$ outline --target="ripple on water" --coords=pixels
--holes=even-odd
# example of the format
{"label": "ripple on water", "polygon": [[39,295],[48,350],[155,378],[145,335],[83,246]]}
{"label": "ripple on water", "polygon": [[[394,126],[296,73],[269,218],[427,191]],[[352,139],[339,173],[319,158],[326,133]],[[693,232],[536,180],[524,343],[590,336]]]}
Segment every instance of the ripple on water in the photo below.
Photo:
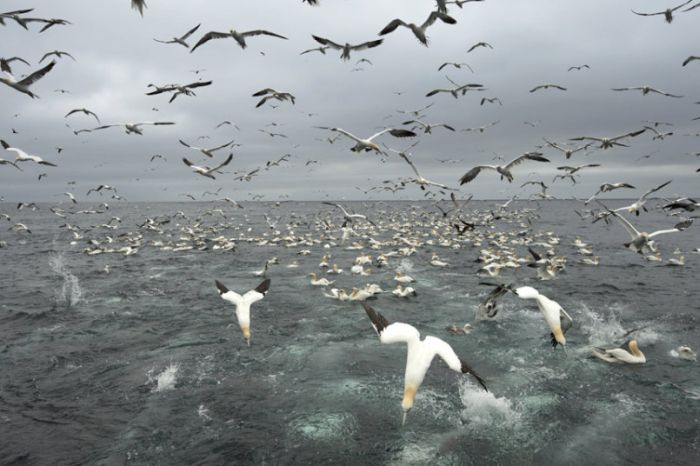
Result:
{"label": "ripple on water", "polygon": [[292,432],[305,439],[320,442],[327,442],[344,441],[351,438],[357,429],[357,424],[355,418],[352,414],[345,412],[332,413],[324,412],[301,417],[291,422],[289,427]]}

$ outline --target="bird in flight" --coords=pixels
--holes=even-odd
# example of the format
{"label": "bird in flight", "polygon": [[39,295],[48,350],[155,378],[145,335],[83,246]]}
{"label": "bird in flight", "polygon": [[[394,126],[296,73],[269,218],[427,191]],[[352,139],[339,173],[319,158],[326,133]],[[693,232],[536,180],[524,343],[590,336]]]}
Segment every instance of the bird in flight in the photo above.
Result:
{"label": "bird in flight", "polygon": [[207,33],[194,45],[190,51],[191,53],[199,47],[212,39],[233,38],[243,50],[247,47],[246,38],[263,35],[274,37],[286,40],[288,40],[287,37],[265,30],[255,30],[240,32],[232,29],[228,32],[223,32],[211,31]]}
{"label": "bird in flight", "polygon": [[350,60],[350,51],[360,51],[376,47],[383,43],[383,39],[376,40],[354,45],[347,43],[342,45],[328,39],[314,35],[311,35],[313,39],[322,45],[337,50],[342,50],[341,59],[345,61]]}
{"label": "bird in flight", "polygon": [[506,178],[509,182],[513,182],[513,176],[511,172],[511,169],[516,166],[527,160],[531,160],[541,162],[549,162],[549,160],[542,156],[542,154],[538,152],[529,152],[514,159],[505,165],[500,165],[496,166],[492,165],[480,165],[473,168],[463,175],[460,179],[460,186],[471,181],[476,178],[481,171],[487,169],[493,170],[497,172],[501,175],[501,179]]}
{"label": "bird in flight", "polygon": [[196,26],[188,31],[183,35],[179,37],[174,37],[170,40],[165,40],[153,39],[154,41],[165,44],[179,44],[183,46],[189,50],[189,44],[185,41],[195,32],[196,32],[201,25],[201,23]]}

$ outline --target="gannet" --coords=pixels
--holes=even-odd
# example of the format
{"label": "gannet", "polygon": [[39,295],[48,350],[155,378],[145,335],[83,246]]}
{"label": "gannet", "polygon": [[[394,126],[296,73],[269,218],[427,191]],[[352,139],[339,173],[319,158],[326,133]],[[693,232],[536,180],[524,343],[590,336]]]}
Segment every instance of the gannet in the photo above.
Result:
{"label": "gannet", "polygon": [[392,291],[392,294],[398,297],[403,298],[411,296],[415,296],[418,294],[417,293],[414,288],[408,286],[404,288],[401,284],[397,284],[397,288]]}
{"label": "gannet", "polygon": [[684,345],[670,351],[671,356],[690,361],[697,361],[697,356],[696,352],[692,350],[689,346]]}
{"label": "gannet", "polygon": [[460,185],[467,183],[475,179],[480,172],[485,169],[488,169],[496,171],[501,175],[501,179],[506,178],[509,182],[513,182],[513,176],[511,172],[512,168],[526,160],[531,160],[541,162],[549,162],[547,158],[542,157],[541,153],[535,152],[529,152],[514,159],[507,164],[502,166],[484,165],[480,165],[473,168],[463,175],[460,179]]}
{"label": "gannet", "polygon": [[383,39],[365,42],[360,44],[353,45],[346,43],[343,45],[336,43],[326,38],[314,35],[312,35],[312,38],[323,46],[326,46],[336,50],[342,50],[341,59],[345,61],[350,59],[350,51],[360,51],[376,47],[382,44]]}
{"label": "gannet", "polygon": [[637,253],[643,253],[649,250],[652,252],[656,252],[656,248],[653,241],[651,239],[658,235],[682,231],[682,228],[678,228],[680,224],[671,229],[659,230],[651,233],[641,232],[636,229],[627,219],[613,211],[607,210],[614,216],[619,219],[621,224],[627,231],[631,237],[631,241],[624,244],[625,247]]}
{"label": "gannet", "polygon": [[419,330],[408,324],[398,322],[390,323],[370,306],[364,303],[362,304],[382,344],[400,343],[407,343],[407,352],[403,399],[402,401],[403,417],[402,424],[405,424],[407,415],[414,405],[414,398],[431,364],[433,358],[437,355],[446,362],[449,368],[463,374],[470,373],[487,392],[488,390],[484,381],[468,364],[457,355],[449,344],[438,338],[431,336],[427,336],[421,342]]}
{"label": "gannet", "polygon": [[415,36],[423,45],[428,46],[428,40],[426,36],[426,32],[427,28],[434,24],[438,19],[447,24],[454,24],[458,23],[455,19],[446,14],[446,12],[434,11],[429,14],[427,19],[419,26],[413,23],[407,23],[397,18],[388,23],[379,33],[380,36],[388,34],[396,30],[399,26],[403,26],[411,30]]}
{"label": "gannet", "polygon": [[196,173],[208,178],[215,179],[212,173],[217,173],[220,169],[227,165],[233,159],[233,154],[229,154],[228,158],[223,162],[219,165],[215,167],[199,166],[193,164],[186,158],[182,159],[184,164],[191,168]]}
{"label": "gannet", "polygon": [[402,284],[415,282],[415,279],[408,275],[404,275],[402,272],[396,271],[394,280]]}
{"label": "gannet", "polygon": [[0,77],[0,82],[8,86],[33,98],[38,98],[38,96],[30,91],[29,87],[49,72],[55,66],[56,62],[52,60],[49,64],[24,78],[18,81],[13,77],[13,75],[6,71],[7,77]]}
{"label": "gannet", "polygon": [[557,344],[561,345],[565,348],[566,342],[565,333],[573,326],[573,321],[567,312],[556,302],[539,293],[535,288],[525,286],[514,289],[516,295],[522,299],[531,299],[535,300],[547,323],[551,331],[551,339],[552,345],[556,348]]}
{"label": "gannet", "polygon": [[287,40],[287,37],[265,30],[255,30],[240,32],[232,29],[228,32],[223,32],[211,31],[207,33],[191,48],[190,53],[194,52],[199,47],[205,43],[213,39],[232,38],[237,42],[239,46],[244,50],[247,46],[245,38],[254,36],[265,35]]}
{"label": "gannet", "polygon": [[605,349],[601,348],[594,348],[591,353],[598,358],[609,363],[617,363],[640,364],[645,363],[646,359],[643,353],[639,350],[637,340],[633,339],[628,342],[629,352],[622,348]]}
{"label": "gannet", "polygon": [[14,152],[16,155],[15,163],[20,162],[24,162],[29,161],[34,162],[38,164],[50,166],[57,167],[57,165],[53,163],[46,161],[40,157],[35,155],[28,154],[22,150],[18,148],[11,147],[6,141],[0,139],[0,144],[2,148],[10,152]]}
{"label": "gannet", "polygon": [[326,286],[330,285],[334,283],[334,281],[330,281],[326,278],[322,278],[318,279],[316,275],[316,273],[312,272],[307,275],[311,277],[310,284],[314,286]]}
{"label": "gannet", "polygon": [[645,204],[649,196],[655,192],[658,191],[666,186],[672,182],[670,180],[656,187],[651,189],[642,195],[638,200],[631,204],[631,205],[615,209],[613,210],[616,212],[625,210],[638,216],[641,209],[647,212]]}
{"label": "gannet", "polygon": [[236,307],[235,312],[246,343],[249,347],[251,335],[250,328],[250,306],[254,303],[264,298],[269,288],[271,280],[267,279],[262,282],[254,289],[247,292],[242,296],[230,290],[219,281],[215,280],[221,298],[235,305]]}

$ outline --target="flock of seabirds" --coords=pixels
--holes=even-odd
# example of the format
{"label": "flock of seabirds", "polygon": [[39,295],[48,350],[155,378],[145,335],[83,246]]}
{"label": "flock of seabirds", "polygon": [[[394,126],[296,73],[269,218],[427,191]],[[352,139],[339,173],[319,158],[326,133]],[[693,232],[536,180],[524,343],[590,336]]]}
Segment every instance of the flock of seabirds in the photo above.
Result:
{"label": "flock of seabirds", "polygon": [[[366,138],[337,127],[317,127],[333,133],[327,142],[334,143],[340,136],[353,141],[352,152],[371,152],[382,158],[395,154],[408,164],[415,176],[373,189],[398,190],[414,184],[435,200],[435,190],[444,197],[434,204],[438,212],[411,208],[406,217],[380,209],[374,218],[352,211],[340,203],[324,202],[329,208],[310,219],[293,214],[287,225],[265,214],[269,233],[255,235],[238,227],[238,239],[225,236],[232,223],[202,224],[205,216],[228,218],[222,208],[210,208],[193,220],[181,212],[147,219],[136,230],[117,234],[103,232],[118,229],[122,220],[114,215],[108,222],[81,228],[66,222],[63,226],[73,237],[72,244],[88,243],[83,252],[89,255],[112,253],[129,256],[148,246],[164,251],[214,250],[234,251],[238,242],[298,249],[299,257],[313,254],[312,248],[324,248],[318,271],[309,273],[310,285],[324,288],[324,296],[341,301],[360,301],[382,344],[406,343],[407,353],[402,409],[404,422],[433,359],[438,356],[455,372],[471,375],[487,391],[486,381],[442,339],[430,335],[422,339],[419,330],[410,324],[390,321],[366,302],[384,292],[376,282],[350,291],[332,285],[345,271],[332,261],[331,247],[355,250],[358,255],[350,266],[349,275],[368,276],[423,248],[480,248],[478,274],[489,279],[481,284],[492,289],[479,307],[479,318],[493,319],[498,311],[498,300],[509,294],[534,302],[543,316],[553,347],[566,349],[566,334],[574,325],[574,319],[555,301],[529,286],[517,286],[499,282],[500,271],[525,266],[535,269],[539,280],[553,280],[565,269],[568,258],[555,252],[561,240],[551,232],[532,232],[537,210],[510,208],[514,198],[492,209],[466,211],[471,198],[458,199],[456,188],[424,178],[412,160],[411,146],[401,151],[379,143],[380,137],[411,138],[437,130],[455,132],[455,127],[444,123],[427,123],[425,113],[433,104],[412,112],[402,128],[386,128]],[[639,230],[625,214],[639,216],[647,211],[647,203],[671,184],[671,179],[657,186],[646,186],[635,203],[612,209],[597,198],[612,191],[637,189],[628,182],[606,182],[584,202],[586,208],[575,212],[583,219],[604,223],[619,222],[629,236],[624,246],[649,261],[662,262],[656,238],[691,228],[692,214],[700,204],[691,198],[669,199],[660,207],[669,214],[669,228],[651,232]],[[542,151],[548,149],[564,155],[567,161],[579,153],[629,146],[631,140],[645,134],[659,141],[674,134],[661,128],[671,124],[651,121],[646,126],[612,137],[581,136],[564,143],[544,139],[545,145],[501,165],[476,165],[458,180],[461,186],[490,171],[509,183],[514,181],[514,169],[524,163],[550,163]],[[266,278],[255,288],[240,295],[218,280],[214,282],[221,298],[232,304],[246,344],[251,344],[251,306],[265,297],[271,286],[267,270],[280,262],[273,257],[254,275]],[[378,34],[383,37],[405,27],[423,45],[428,47],[428,28],[458,23],[448,9],[483,0],[434,0],[434,9],[423,23],[410,23],[398,18],[390,21]],[[181,35],[155,41],[184,47],[192,53],[215,39],[232,39],[244,50],[248,41],[263,36],[286,41],[285,36],[266,30],[207,32],[194,42],[199,24]],[[34,89],[57,65],[56,59],[18,80],[12,75],[17,64],[32,65],[22,57],[0,57],[0,66],[5,75],[0,81],[13,90],[37,99]],[[67,19],[32,17],[33,8],[0,13],[0,27],[13,23],[29,31],[37,23],[40,34],[52,27],[71,25]],[[592,348],[592,355],[607,363],[642,364],[647,360],[633,337],[622,347]],[[174,125],[171,121],[129,122],[103,125],[98,115],[84,107],[68,110],[65,119],[80,114],[95,120],[99,126],[74,131],[75,135],[116,127],[122,127],[128,134],[142,135],[146,126]],[[352,45],[313,35],[319,46],[301,54],[340,51],[340,59],[382,45],[383,38]],[[20,170],[31,163],[56,168],[55,162],[27,152],[2,139],[2,149],[16,158],[0,158],[0,167]],[[170,103],[180,96],[195,96],[195,89],[212,85],[214,81],[199,81],[188,84],[149,85],[147,95],[170,94]],[[232,160],[232,153],[221,161],[197,165],[185,157],[182,162],[196,174],[214,180]],[[295,104],[295,96],[288,92],[267,88],[255,93],[258,107],[268,104]],[[663,16],[666,22],[700,7],[700,1],[690,0],[659,12],[631,12],[641,16]],[[433,89],[426,96],[448,94],[456,99],[468,93],[485,91],[482,84],[460,84],[448,78],[453,87]],[[416,295],[414,278],[396,270],[394,296],[407,300]],[[557,167],[562,172],[554,178],[576,183],[582,172],[601,166],[597,163],[574,164]],[[571,244],[578,250],[579,264],[596,267],[600,262],[591,245],[578,238]],[[199,147],[182,140],[178,141],[186,148],[213,161],[217,152],[235,147],[234,140],[211,147]],[[77,215],[108,214],[109,204],[103,203],[96,209],[73,211],[54,206],[50,211],[64,220]],[[613,88],[616,92],[633,91],[676,99],[681,96],[647,86]],[[289,154],[254,170],[238,174],[236,180],[245,181],[289,159]],[[115,186],[101,185],[89,190],[86,195],[111,193],[112,199],[122,200]],[[541,190],[532,198],[551,200],[545,181],[528,181],[521,186],[535,185]],[[675,351],[676,357],[696,361],[694,349],[681,344]],[[75,60],[69,52],[56,50],[43,55],[40,64],[49,58]],[[548,83],[534,87],[530,92],[567,90],[561,85]],[[450,325],[446,330],[453,334],[469,334],[473,327]],[[9,228],[19,234],[32,234],[30,226],[16,222]],[[677,250],[666,265],[684,266],[685,257]],[[429,265],[438,268],[451,266],[434,252]],[[143,16],[146,1],[132,0],[130,5]],[[467,63],[447,62],[438,67],[469,68]],[[494,48],[486,42],[477,42],[468,51]],[[40,209],[35,203],[20,202],[16,209]],[[497,97],[483,97],[480,104],[502,104]],[[227,197],[219,200],[244,211],[244,206]],[[569,67],[569,72],[581,72],[590,68],[588,64]],[[496,222],[513,226],[510,230],[495,231]],[[700,58],[691,55],[680,63],[685,67]],[[318,0],[302,0],[311,6],[320,6]],[[283,134],[261,130],[273,137],[287,137]],[[490,125],[465,130],[483,132]],[[528,248],[525,257],[519,253],[517,246]],[[370,60],[362,57],[357,63],[372,65]],[[65,193],[72,203],[78,203],[71,192]],[[285,267],[296,268],[301,265],[295,260]],[[0,217],[12,222],[10,215],[3,213]],[[227,120],[216,126],[235,125]],[[164,157],[155,154],[150,162]],[[366,250],[377,251],[373,258]],[[0,249],[8,244],[0,240]]]}

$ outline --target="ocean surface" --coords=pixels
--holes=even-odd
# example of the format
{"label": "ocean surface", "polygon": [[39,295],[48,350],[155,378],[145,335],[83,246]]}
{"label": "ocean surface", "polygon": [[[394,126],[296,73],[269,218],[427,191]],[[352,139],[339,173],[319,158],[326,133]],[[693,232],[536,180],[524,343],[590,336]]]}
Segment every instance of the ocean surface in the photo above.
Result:
{"label": "ocean surface", "polygon": [[[698,363],[677,358],[672,351],[682,344],[700,350],[698,273],[700,236],[696,227],[656,238],[664,260],[652,263],[621,246],[630,239],[618,221],[592,223],[573,213],[582,204],[574,201],[516,202],[492,224],[476,228],[483,241],[462,241],[431,202],[353,202],[345,204],[379,223],[379,231],[360,221],[353,236],[341,245],[340,212],[320,203],[243,203],[243,210],[224,203],[112,203],[107,211],[95,204],[61,204],[65,219],[49,211],[54,204],[40,204],[36,212],[5,203],[0,207],[13,221],[0,220],[0,334],[0,464],[74,465],[308,464],[459,465],[513,464],[695,465],[700,457],[700,373]],[[422,334],[444,338],[488,383],[487,393],[469,376],[452,372],[439,358],[433,361],[404,427],[400,424],[406,345],[381,345],[360,303],[325,298],[323,287],[310,286],[308,273],[316,272],[346,289],[374,283],[391,292],[396,269],[415,277],[417,296],[403,299],[384,292],[369,303],[389,320],[414,324]],[[549,345],[549,331],[535,303],[506,294],[494,319],[477,318],[479,304],[490,290],[477,275],[479,250],[492,247],[501,232],[510,233],[506,242],[521,258],[529,256],[523,237],[558,238],[555,252],[568,258],[565,270],[552,280],[540,281],[532,267],[506,268],[496,281],[531,286],[560,303],[574,319],[565,350]],[[252,306],[252,345],[246,346],[231,305],[219,298],[214,279],[242,294],[263,280],[253,274],[271,257],[279,258],[266,272],[272,283],[266,298]],[[620,345],[634,335],[648,362],[641,365],[612,365],[590,357],[592,346]],[[421,241],[413,255],[391,257],[385,267],[367,266],[369,276],[352,276],[349,270],[358,254],[376,255],[406,246],[401,238]],[[679,219],[654,208],[631,221],[649,231],[673,226]],[[572,242],[578,237],[600,258],[600,266],[584,265]],[[500,212],[495,202],[473,202],[462,215],[468,219],[472,210]],[[345,272],[329,276],[318,266],[324,253]],[[86,254],[91,239],[120,252]],[[447,325],[473,325],[469,335],[450,335]],[[451,265],[442,269],[429,264],[432,252]],[[668,258],[685,255],[686,266],[667,266]],[[16,221],[28,225],[32,234],[8,230]],[[236,243],[233,250],[218,248],[224,237]],[[529,209],[530,227],[518,237],[525,223],[523,209]],[[366,246],[363,250],[346,250],[355,240]],[[368,235],[385,243],[371,250]],[[139,228],[150,217],[155,228]],[[625,205],[624,201],[608,201],[611,208]],[[68,213],[92,209],[102,213]]]}

